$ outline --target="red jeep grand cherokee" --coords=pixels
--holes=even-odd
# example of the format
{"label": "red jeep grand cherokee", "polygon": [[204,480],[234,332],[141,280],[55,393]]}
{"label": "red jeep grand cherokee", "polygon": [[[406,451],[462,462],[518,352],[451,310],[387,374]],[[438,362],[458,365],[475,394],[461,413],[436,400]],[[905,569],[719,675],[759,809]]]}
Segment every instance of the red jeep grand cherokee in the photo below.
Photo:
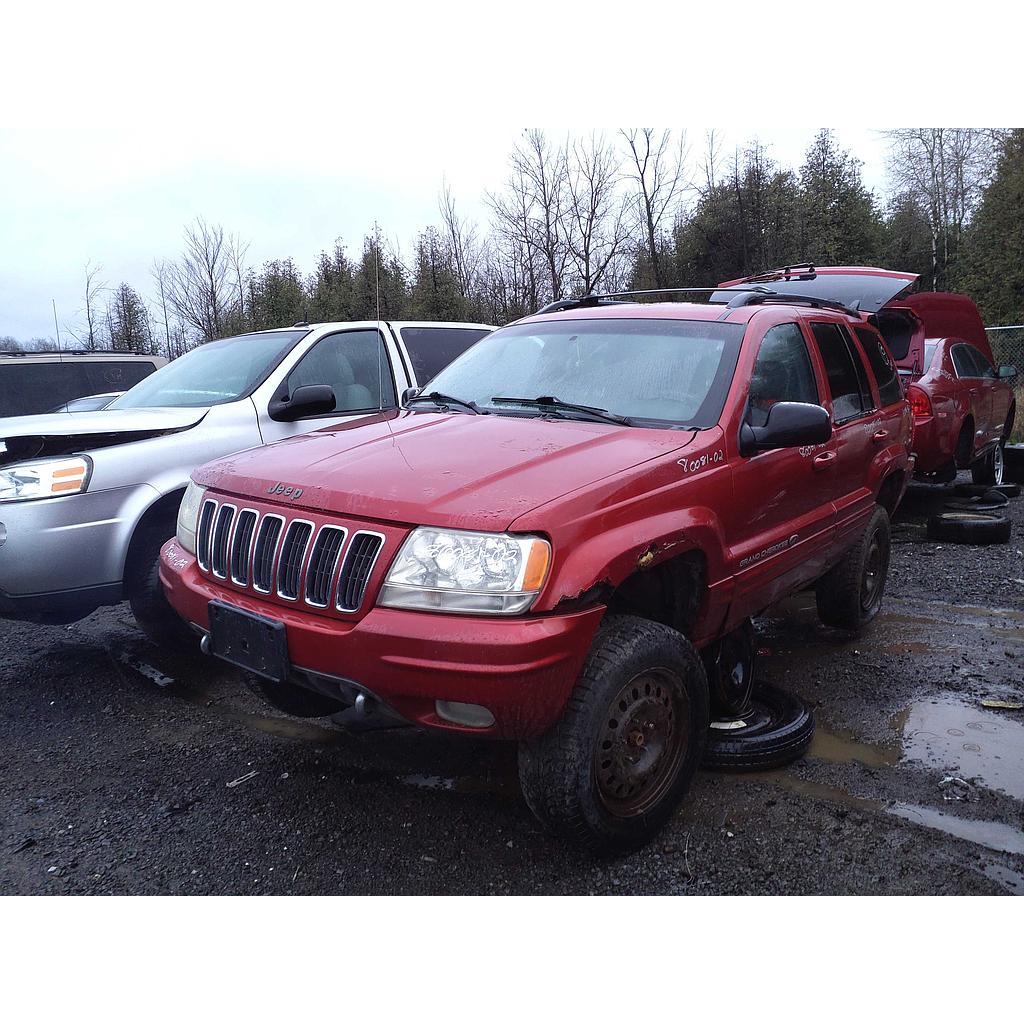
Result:
{"label": "red jeep grand cherokee", "polygon": [[977,307],[967,294],[924,292],[907,295],[919,275],[865,267],[817,267],[803,264],[724,284],[723,288],[763,285],[779,292],[794,291],[853,305],[867,321],[878,328],[897,362],[915,418],[914,447],[917,474],[941,482],[954,480],[958,470],[970,467],[975,483],[1000,484],[1003,478],[1003,447],[1013,428],[1015,408],[1012,380],[1018,371],[1012,365],[995,368],[992,350]]}
{"label": "red jeep grand cherokee", "polygon": [[889,561],[889,520],[910,475],[911,414],[880,336],[849,309],[762,290],[729,294],[729,304],[610,302],[605,296],[559,302],[482,340],[398,409],[237,455],[197,470],[181,505],[177,537],[163,548],[160,574],[174,609],[201,632],[203,649],[252,672],[268,701],[293,714],[324,715],[349,707],[369,724],[405,723],[519,741],[521,783],[527,802],[544,824],[593,848],[624,849],[649,839],[669,817],[700,764],[709,724],[709,698],[730,707],[729,671],[708,677],[701,656],[773,602],[816,583],[820,618],[830,625],[856,630],[876,615]]}

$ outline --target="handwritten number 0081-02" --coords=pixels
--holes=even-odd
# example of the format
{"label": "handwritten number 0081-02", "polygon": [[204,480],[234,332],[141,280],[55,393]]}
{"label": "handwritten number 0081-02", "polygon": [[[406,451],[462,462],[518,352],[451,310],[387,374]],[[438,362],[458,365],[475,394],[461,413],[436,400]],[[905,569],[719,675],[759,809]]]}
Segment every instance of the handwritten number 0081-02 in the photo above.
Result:
{"label": "handwritten number 0081-02", "polygon": [[706,452],[699,456],[693,459],[679,459],[678,463],[686,473],[692,473],[700,470],[710,465],[721,463],[725,461],[725,454],[724,450],[719,449],[711,452]]}

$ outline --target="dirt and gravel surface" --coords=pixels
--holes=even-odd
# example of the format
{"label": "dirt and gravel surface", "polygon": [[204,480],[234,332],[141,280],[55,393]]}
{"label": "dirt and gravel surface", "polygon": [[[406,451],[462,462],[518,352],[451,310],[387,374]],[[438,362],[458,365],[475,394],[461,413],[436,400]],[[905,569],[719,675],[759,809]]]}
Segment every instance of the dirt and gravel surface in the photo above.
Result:
{"label": "dirt and gravel surface", "polygon": [[512,748],[397,734],[348,735],[330,723],[290,720],[260,705],[233,672],[205,659],[160,652],[140,637],[124,608],[107,609],[69,628],[3,623],[0,662],[0,893],[433,893],[1024,893],[1024,712],[985,708],[982,700],[1024,700],[1024,497],[1009,503],[1015,533],[1009,545],[975,549],[927,541],[924,515],[943,498],[937,489],[914,488],[896,521],[892,570],[883,613],[863,637],[852,639],[816,624],[812,597],[803,594],[758,623],[761,677],[798,693],[815,706],[819,727],[810,755],[786,770],[751,776],[703,773],[666,832],[645,850],[615,861],[586,857],[541,834],[519,796]]}

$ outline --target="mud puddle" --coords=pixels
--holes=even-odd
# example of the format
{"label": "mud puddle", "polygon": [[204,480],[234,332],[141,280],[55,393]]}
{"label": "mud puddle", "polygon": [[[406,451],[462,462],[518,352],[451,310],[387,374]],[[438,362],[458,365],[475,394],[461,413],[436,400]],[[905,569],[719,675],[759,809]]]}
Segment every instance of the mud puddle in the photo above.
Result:
{"label": "mud puddle", "polygon": [[[828,801],[849,808],[871,813],[882,813],[984,847],[995,852],[1024,855],[1024,833],[1005,823],[956,816],[926,806],[887,801],[858,796],[840,788],[790,776],[783,773],[760,773],[750,776],[801,796]],[[999,881],[1008,887],[1008,891],[1024,891],[1024,878],[1005,868]],[[1019,879],[1020,889],[1008,884]]]}
{"label": "mud puddle", "polygon": [[919,764],[993,790],[999,790],[1016,799],[1024,801],[1024,715],[1019,712],[998,713],[969,703],[946,700],[919,701],[897,713],[890,721],[893,733],[891,739],[878,743],[861,742],[850,733],[819,726],[809,752],[810,757],[832,763],[859,763],[872,768],[896,767],[901,764]]}

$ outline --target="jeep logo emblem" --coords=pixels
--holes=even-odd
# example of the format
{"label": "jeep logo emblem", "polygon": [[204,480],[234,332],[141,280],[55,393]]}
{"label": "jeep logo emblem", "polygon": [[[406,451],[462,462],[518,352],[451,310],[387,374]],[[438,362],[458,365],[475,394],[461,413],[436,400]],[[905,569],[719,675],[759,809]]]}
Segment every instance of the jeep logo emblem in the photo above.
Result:
{"label": "jeep logo emblem", "polygon": [[286,486],[282,482],[278,482],[268,487],[266,493],[273,495],[281,495],[289,498],[293,500],[298,498],[302,495],[303,491],[302,487]]}

